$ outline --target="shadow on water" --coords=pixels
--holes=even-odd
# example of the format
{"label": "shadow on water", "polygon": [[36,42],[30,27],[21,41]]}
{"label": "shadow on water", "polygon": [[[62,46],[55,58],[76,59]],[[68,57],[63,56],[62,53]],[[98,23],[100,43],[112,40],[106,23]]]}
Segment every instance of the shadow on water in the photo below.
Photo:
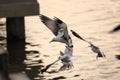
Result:
{"label": "shadow on water", "polygon": [[40,80],[43,76],[42,77],[38,75],[40,72],[39,70],[42,69],[40,68],[44,66],[40,64],[44,62],[40,59],[36,59],[39,58],[39,51],[33,50],[29,50],[31,51],[26,51],[26,55],[30,57],[28,58],[26,58],[24,63],[26,64],[26,70],[25,71],[27,75],[28,75],[31,80]]}
{"label": "shadow on water", "polygon": [[116,55],[116,57],[115,55],[116,59],[120,60],[120,55]]}
{"label": "shadow on water", "polygon": [[[27,56],[31,56],[29,55],[33,54],[31,55],[38,54],[37,56],[33,56],[36,58],[40,56],[38,56],[39,54],[39,52],[35,50],[27,51],[25,50],[25,46],[30,44],[26,44],[25,40],[21,41],[23,40],[19,41],[8,41],[7,46],[7,47],[9,54],[9,69],[8,69],[10,74],[12,73],[16,74],[14,73],[19,73],[23,72],[27,75],[30,80],[39,80],[42,78],[38,75],[39,73],[39,69],[43,66],[39,64],[42,63],[42,60],[33,60],[33,57],[28,59],[27,60]],[[43,75],[42,77],[44,77]]]}
{"label": "shadow on water", "polygon": [[25,41],[8,41],[7,46],[7,47],[9,54],[9,63],[15,65],[21,65],[19,66],[23,65],[24,60],[26,56],[25,55]]}
{"label": "shadow on water", "polygon": [[10,80],[8,74],[8,52],[1,47],[1,44],[0,47],[0,80]]}
{"label": "shadow on water", "polygon": [[58,76],[60,77],[56,77],[52,79],[48,79],[51,80],[55,80],[66,79],[66,77],[62,76]]}

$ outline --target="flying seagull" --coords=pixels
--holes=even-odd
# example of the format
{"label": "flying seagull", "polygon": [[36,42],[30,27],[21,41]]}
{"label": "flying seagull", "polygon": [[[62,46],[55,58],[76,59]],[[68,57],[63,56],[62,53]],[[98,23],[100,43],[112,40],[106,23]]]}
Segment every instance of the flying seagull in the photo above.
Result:
{"label": "flying seagull", "polygon": [[49,42],[59,42],[64,43],[69,46],[74,46],[72,44],[72,40],[69,34],[68,33],[67,25],[61,20],[59,18],[55,17],[52,19],[50,19],[50,18],[46,16],[41,14],[40,17],[41,20],[46,27],[49,28],[56,37],[55,37]]}
{"label": "flying seagull", "polygon": [[114,29],[109,32],[111,33],[116,32],[120,30],[120,25],[118,25],[118,26],[114,28]]}
{"label": "flying seagull", "polygon": [[100,48],[96,46],[91,43],[90,42],[90,46],[88,46],[92,48],[90,49],[94,52],[97,53],[96,59],[98,59],[98,57],[106,57],[106,56],[103,51],[102,52]]}
{"label": "flying seagull", "polygon": [[73,58],[72,56],[73,52],[73,47],[68,46],[67,45],[65,50],[64,53],[61,51],[60,50],[60,55],[59,59],[61,60],[63,65],[60,67],[59,71],[62,71],[67,69],[71,69],[73,66],[72,59],[73,61],[72,57]]}
{"label": "flying seagull", "polygon": [[98,59],[98,57],[106,57],[103,51],[101,51],[101,49],[90,42],[82,38],[79,34],[72,30],[71,29],[72,34],[78,38],[90,44],[89,48],[90,46],[91,48],[91,50],[96,53],[97,53],[96,59]]}

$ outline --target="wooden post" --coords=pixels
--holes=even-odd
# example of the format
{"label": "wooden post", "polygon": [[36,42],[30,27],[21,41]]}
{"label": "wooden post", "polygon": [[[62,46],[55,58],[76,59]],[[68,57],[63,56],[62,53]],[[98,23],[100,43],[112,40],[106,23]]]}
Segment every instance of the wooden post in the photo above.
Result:
{"label": "wooden post", "polygon": [[[22,67],[18,65],[24,64],[23,63],[23,62],[25,58],[25,27],[24,16],[28,16],[37,15],[41,14],[39,12],[39,5],[37,1],[38,0],[0,0],[0,18],[4,17],[6,18],[6,22],[7,36],[7,48],[9,55],[9,63],[11,64],[15,64],[11,66],[17,65],[20,69]],[[5,62],[2,60],[6,60],[6,57],[2,57],[2,58],[0,57],[1,62],[0,63],[0,69],[2,72],[3,67],[1,67],[2,62]],[[1,76],[4,77],[4,75],[1,75],[0,76],[0,80],[2,80],[4,79],[1,79]],[[10,79],[5,79],[5,80],[9,80]],[[5,73],[9,74],[7,72],[7,71]],[[5,66],[4,64],[3,66]],[[10,69],[9,70],[10,72]],[[0,73],[1,74],[1,71]]]}
{"label": "wooden post", "polygon": [[7,28],[7,47],[9,54],[9,60],[10,64],[18,64],[16,65],[21,64],[22,64],[25,58],[25,30],[24,17],[17,17],[15,18],[7,18],[6,26]]}
{"label": "wooden post", "polygon": [[14,18],[15,17],[11,18],[7,18],[6,24],[7,32],[7,41],[13,41],[16,40],[14,41],[19,40],[25,40],[25,30],[24,17],[20,17]]}
{"label": "wooden post", "polygon": [[0,80],[10,80],[8,74],[8,53],[1,45],[0,47]]}

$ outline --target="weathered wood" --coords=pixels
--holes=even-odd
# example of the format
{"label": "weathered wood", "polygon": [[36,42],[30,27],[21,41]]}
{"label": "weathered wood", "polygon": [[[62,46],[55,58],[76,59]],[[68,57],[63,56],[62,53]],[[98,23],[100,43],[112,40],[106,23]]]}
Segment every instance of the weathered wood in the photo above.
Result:
{"label": "weathered wood", "polygon": [[[15,41],[8,41],[7,44],[7,49],[9,53],[9,64],[12,66],[19,66],[19,68],[22,68],[23,65],[24,67],[23,63],[26,57],[25,50],[25,41],[23,40],[17,40]],[[16,69],[17,71],[17,68]]]}
{"label": "weathered wood", "polygon": [[37,1],[35,0],[0,0],[0,17],[15,17],[28,16],[35,15],[39,15],[39,5]]}
{"label": "weathered wood", "polygon": [[[39,5],[37,1],[38,0],[0,0],[0,18],[2,17],[6,17],[6,21],[7,37],[7,49],[9,53],[9,62],[12,66],[16,66],[16,65],[20,67],[20,68],[24,67],[23,62],[25,59],[25,27],[24,16],[40,15],[39,14]],[[2,55],[2,57],[0,53],[0,80],[4,80],[9,80],[7,68],[7,58],[6,55]],[[3,78],[1,79],[1,75]],[[3,63],[5,63],[6,61],[6,64]],[[10,69],[9,70],[10,72]]]}
{"label": "weathered wood", "polygon": [[5,50],[1,45],[0,47],[0,80],[9,80],[8,71],[8,54],[7,50]]}
{"label": "weathered wood", "polygon": [[27,2],[37,2],[34,0],[0,0],[1,5],[2,4],[9,3],[14,3]]}
{"label": "weathered wood", "polygon": [[9,54],[9,60],[10,64],[14,64],[15,66],[15,64],[20,65],[18,64],[23,64],[23,62],[25,58],[25,26],[24,17],[19,17],[15,18],[7,18],[6,24],[7,30],[7,47]]}
{"label": "weathered wood", "polygon": [[7,41],[11,41],[10,40],[12,41],[17,40],[24,40],[25,38],[25,28],[24,17],[19,17],[17,18],[7,18],[6,24],[7,32]]}

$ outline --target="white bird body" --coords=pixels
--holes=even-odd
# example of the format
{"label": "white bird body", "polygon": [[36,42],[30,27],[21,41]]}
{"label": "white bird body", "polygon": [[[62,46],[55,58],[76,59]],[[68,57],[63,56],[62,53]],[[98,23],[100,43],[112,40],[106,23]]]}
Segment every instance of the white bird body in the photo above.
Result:
{"label": "white bird body", "polygon": [[64,59],[66,57],[71,58],[73,53],[73,48],[71,47],[66,46],[66,48],[63,54],[63,55],[60,56],[60,59]]}
{"label": "white bird body", "polygon": [[97,53],[97,54],[96,58],[101,57],[106,57],[103,51],[102,50],[91,43],[90,44],[91,50],[96,53]]}
{"label": "white bird body", "polygon": [[61,71],[67,69],[69,69],[73,67],[72,58],[73,51],[73,47],[66,46],[66,48],[63,54],[62,50],[60,53],[61,53],[61,54],[59,58],[62,62],[63,64],[64,65],[60,67],[62,68],[58,69]]}
{"label": "white bird body", "polygon": [[67,41],[63,38],[62,38],[64,34],[63,29],[59,30],[57,35],[55,35],[57,36],[53,38],[50,42],[56,42],[67,43]]}

